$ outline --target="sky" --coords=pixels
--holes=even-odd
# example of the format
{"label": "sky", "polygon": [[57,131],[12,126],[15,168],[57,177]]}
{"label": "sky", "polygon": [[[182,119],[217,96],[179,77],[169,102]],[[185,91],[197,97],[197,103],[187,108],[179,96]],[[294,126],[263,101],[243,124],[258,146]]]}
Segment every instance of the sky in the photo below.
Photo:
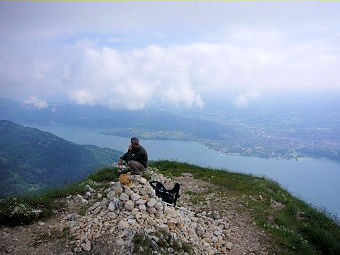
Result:
{"label": "sky", "polygon": [[86,105],[103,105],[113,109],[118,108],[134,110],[154,105],[159,105],[203,109],[209,100],[224,100],[232,102],[239,107],[247,106],[265,96],[285,94],[327,91],[331,94],[340,91],[340,8],[340,2],[302,1],[287,1],[195,2],[158,2],[154,1],[146,2],[16,2],[0,1],[0,97],[13,99],[37,108],[46,108],[53,102],[67,102]]}

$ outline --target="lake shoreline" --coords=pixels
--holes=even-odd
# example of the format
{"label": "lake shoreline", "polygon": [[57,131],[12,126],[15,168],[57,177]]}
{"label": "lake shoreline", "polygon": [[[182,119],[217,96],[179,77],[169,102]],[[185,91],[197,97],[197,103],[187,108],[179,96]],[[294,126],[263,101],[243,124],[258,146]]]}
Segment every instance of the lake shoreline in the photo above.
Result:
{"label": "lake shoreline", "polygon": [[[340,197],[340,162],[326,159],[316,159],[304,158],[300,160],[292,160],[230,155],[222,154],[215,150],[210,149],[196,141],[145,140],[141,139],[141,143],[148,151],[150,160],[157,160],[168,159],[208,167],[215,168],[267,177],[279,183],[283,187],[293,194],[301,198],[305,201],[322,210],[325,209],[340,218],[340,202],[338,198]],[[47,126],[33,126],[55,134],[67,140],[80,144],[93,144],[102,147],[107,147],[125,152],[130,144],[130,138],[104,135],[99,133],[99,129],[92,129],[75,127]]]}

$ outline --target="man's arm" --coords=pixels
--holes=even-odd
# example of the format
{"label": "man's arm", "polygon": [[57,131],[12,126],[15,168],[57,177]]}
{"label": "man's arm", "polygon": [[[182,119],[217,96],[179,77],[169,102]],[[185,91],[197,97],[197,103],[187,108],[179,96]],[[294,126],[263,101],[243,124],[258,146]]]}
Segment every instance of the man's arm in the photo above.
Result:
{"label": "man's arm", "polygon": [[131,152],[132,148],[130,144],[128,150],[122,157],[121,155],[119,162],[118,160],[118,165],[119,167],[122,163],[122,161],[128,162],[126,161],[130,160],[131,156]]}

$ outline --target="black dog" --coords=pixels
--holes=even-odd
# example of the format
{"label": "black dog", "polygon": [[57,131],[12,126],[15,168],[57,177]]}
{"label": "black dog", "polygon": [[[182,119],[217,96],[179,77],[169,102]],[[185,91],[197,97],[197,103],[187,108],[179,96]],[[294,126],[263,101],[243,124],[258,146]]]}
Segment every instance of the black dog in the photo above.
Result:
{"label": "black dog", "polygon": [[176,183],[173,189],[169,190],[165,189],[165,188],[162,183],[161,183],[157,181],[151,181],[150,184],[154,189],[156,193],[156,196],[162,199],[162,201],[163,201],[170,204],[174,204],[175,207],[176,205],[177,199],[180,197],[179,192],[180,188],[180,184],[178,183]]}

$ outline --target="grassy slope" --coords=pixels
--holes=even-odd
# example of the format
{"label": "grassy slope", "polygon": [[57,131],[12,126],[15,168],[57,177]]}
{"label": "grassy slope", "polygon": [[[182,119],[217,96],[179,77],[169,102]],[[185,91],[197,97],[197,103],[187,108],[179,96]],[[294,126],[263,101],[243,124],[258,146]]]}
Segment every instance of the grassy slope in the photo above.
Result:
{"label": "grassy slope", "polygon": [[[302,201],[294,197],[274,182],[265,178],[213,169],[204,168],[188,164],[168,161],[157,161],[150,165],[157,168],[165,175],[180,175],[184,172],[188,172],[194,174],[194,178],[198,178],[206,180],[216,184],[222,193],[237,195],[247,210],[251,211],[258,225],[266,231],[281,245],[291,254],[340,254],[340,227],[338,222],[330,217],[326,214],[318,211]],[[282,209],[274,210],[271,205],[273,200],[285,206]],[[261,195],[262,199],[254,199]]]}
{"label": "grassy slope", "polygon": [[[290,254],[340,254],[340,227],[338,223],[323,213],[319,212],[302,201],[294,197],[282,188],[276,183],[267,179],[243,174],[235,173],[213,169],[204,168],[189,164],[167,161],[157,161],[150,164],[150,165],[159,169],[162,174],[175,176],[179,176],[185,172],[192,173],[194,177],[209,181],[216,184],[216,189],[220,193],[231,194],[238,197],[240,201],[244,206],[244,210],[251,211],[259,227],[263,228],[280,245]],[[98,182],[100,187],[107,186],[109,181],[116,181],[118,178],[117,170],[110,168],[103,168],[76,184],[63,187],[65,188],[52,190],[35,197],[23,197],[16,200],[8,200],[0,202],[0,225],[9,224],[13,225],[32,222],[37,219],[31,216],[16,215],[14,218],[10,213],[19,202],[25,204],[27,207],[43,209],[43,214],[39,217],[47,217],[52,214],[52,210],[64,205],[61,203],[55,203],[56,199],[72,194],[85,193],[85,184],[89,183]],[[273,200],[285,206],[282,209],[274,210],[271,206]],[[303,211],[303,217],[298,218],[297,215],[301,215]],[[253,199],[258,197],[261,195],[262,199]]]}

